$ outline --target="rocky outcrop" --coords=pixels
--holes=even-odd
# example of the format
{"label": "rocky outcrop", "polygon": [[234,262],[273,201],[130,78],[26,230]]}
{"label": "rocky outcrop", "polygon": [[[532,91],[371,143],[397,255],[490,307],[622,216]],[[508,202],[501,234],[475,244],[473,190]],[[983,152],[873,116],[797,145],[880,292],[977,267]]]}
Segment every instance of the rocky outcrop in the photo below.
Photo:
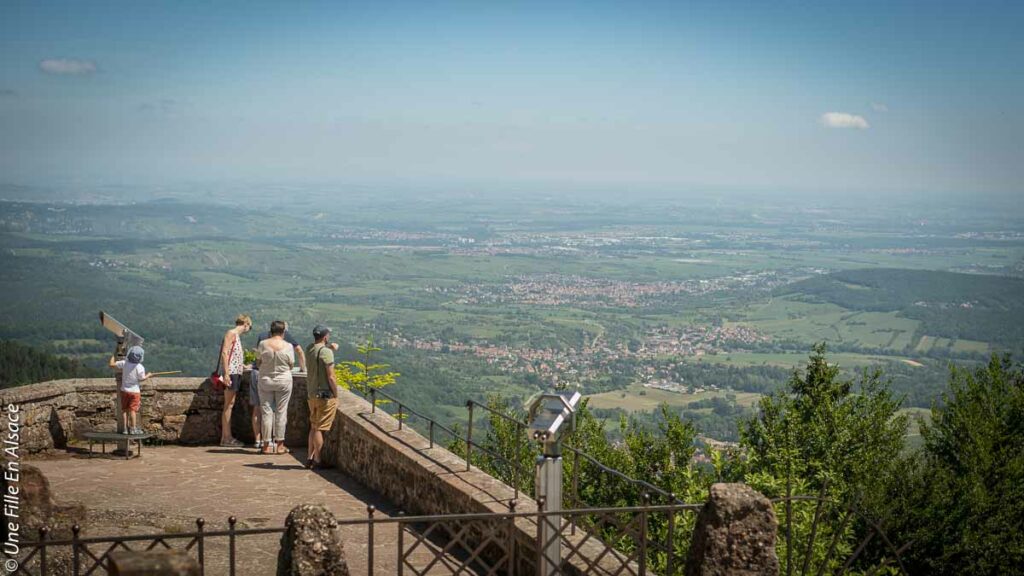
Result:
{"label": "rocky outcrop", "polygon": [[278,576],[349,576],[349,571],[339,533],[337,521],[332,513],[323,506],[304,504],[293,509],[286,520],[287,528],[281,539],[277,571]]}
{"label": "rocky outcrop", "polygon": [[744,484],[720,484],[711,485],[709,499],[698,516],[685,572],[686,576],[753,576],[757,575],[774,576],[779,574],[779,563],[775,550],[777,520],[771,503],[766,497]]}
{"label": "rocky outcrop", "polygon": [[[0,487],[4,494],[9,494],[11,490],[17,490],[19,530],[23,538],[36,539],[39,528],[46,526],[50,531],[50,539],[71,538],[71,526],[84,524],[86,516],[86,509],[80,505],[68,505],[59,503],[54,500],[48,480],[38,468],[23,463],[5,466],[6,474],[0,476]],[[7,522],[2,525],[4,539],[6,538]]]}
{"label": "rocky outcrop", "polygon": [[[13,494],[12,490],[17,490],[18,512],[17,542],[36,541],[41,535],[40,529],[44,527],[48,530],[47,539],[52,540],[70,539],[72,535],[72,526],[83,525],[86,520],[86,509],[79,504],[68,505],[59,503],[54,500],[48,480],[37,467],[18,462],[8,462],[4,467],[6,473],[0,476],[0,488],[3,494]],[[71,554],[69,549],[59,548],[51,552],[48,559],[48,568],[52,574],[70,573],[71,565]],[[7,543],[9,523],[5,521],[0,524],[0,537]],[[38,568],[38,566],[22,566],[26,568]]]}

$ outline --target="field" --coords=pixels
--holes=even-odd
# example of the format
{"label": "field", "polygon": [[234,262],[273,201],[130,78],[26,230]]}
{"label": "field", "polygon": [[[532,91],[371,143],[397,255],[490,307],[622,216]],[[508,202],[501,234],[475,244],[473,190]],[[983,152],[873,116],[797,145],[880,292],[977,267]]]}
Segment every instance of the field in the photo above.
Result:
{"label": "field", "polygon": [[[237,313],[250,313],[260,329],[273,319],[286,319],[304,342],[314,323],[332,325],[348,359],[355,345],[370,336],[385,349],[379,354],[403,374],[394,390],[424,410],[452,422],[465,416],[464,400],[498,394],[520,403],[536,391],[555,385],[578,386],[591,396],[594,408],[646,412],[664,402],[677,409],[732,394],[739,409],[782,384],[818,341],[829,344],[829,360],[850,371],[875,365],[884,367],[908,406],[925,406],[944,389],[947,362],[978,362],[991,352],[1024,347],[1021,294],[1024,290],[1024,241],[1011,232],[1022,227],[997,215],[966,212],[931,229],[907,231],[905,222],[888,210],[825,208],[794,212],[790,206],[748,206],[663,201],[623,208],[613,201],[598,202],[455,199],[432,202],[348,196],[344,208],[312,221],[305,212],[284,205],[273,214],[236,206],[230,228],[212,215],[223,213],[214,193],[210,198],[125,205],[51,205],[0,201],[0,291],[0,338],[14,339],[100,367],[113,342],[95,320],[97,310],[106,310],[145,336],[155,369],[181,369],[192,376],[210,373],[218,339]],[[677,379],[717,386],[721,391],[679,395],[640,386],[644,381]],[[988,229],[1010,235],[995,242],[979,235]],[[709,412],[710,407],[688,410],[693,418]],[[815,224],[825,214],[829,225]]]}
{"label": "field", "polygon": [[646,388],[638,384],[632,384],[624,390],[603,393],[587,396],[591,408],[611,409],[620,408],[628,412],[656,410],[661,404],[666,404],[672,407],[687,407],[690,403],[705,399],[735,397],[736,404],[747,407],[754,407],[760,398],[761,394],[718,390],[719,391],[705,391],[697,393],[676,393],[658,389]]}

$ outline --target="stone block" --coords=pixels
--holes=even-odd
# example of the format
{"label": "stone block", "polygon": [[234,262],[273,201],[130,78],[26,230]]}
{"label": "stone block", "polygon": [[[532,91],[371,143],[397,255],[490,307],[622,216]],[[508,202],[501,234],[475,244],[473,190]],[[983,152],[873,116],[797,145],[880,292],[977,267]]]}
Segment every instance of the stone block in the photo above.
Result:
{"label": "stone block", "polygon": [[685,570],[686,576],[777,576],[780,569],[775,549],[777,521],[771,502],[764,496],[746,485],[721,483],[711,485],[709,499],[699,514]]}
{"label": "stone block", "polygon": [[339,532],[337,521],[333,514],[323,506],[305,504],[295,507],[289,514],[286,521],[287,529],[282,536],[278,559],[277,576],[346,576],[350,574]]}
{"label": "stone block", "polygon": [[186,552],[178,550],[152,550],[150,551],[123,551],[113,552],[109,555],[108,572],[111,576],[197,576],[201,573],[198,562]]}

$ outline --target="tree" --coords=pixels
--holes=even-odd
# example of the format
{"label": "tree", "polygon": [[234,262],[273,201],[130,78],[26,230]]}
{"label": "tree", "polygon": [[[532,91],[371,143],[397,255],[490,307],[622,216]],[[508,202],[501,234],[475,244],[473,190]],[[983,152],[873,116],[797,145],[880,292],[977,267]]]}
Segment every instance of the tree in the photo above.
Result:
{"label": "tree", "polygon": [[[886,521],[885,489],[897,469],[907,427],[907,417],[898,414],[900,400],[892,395],[878,370],[862,372],[859,382],[840,379],[840,368],[827,362],[825,344],[818,344],[814,348],[804,372],[794,371],[785,389],[761,399],[759,415],[741,424],[740,439],[748,458],[743,468],[745,482],[772,498],[790,494],[810,494],[823,492],[838,505],[829,507],[828,512],[839,513],[838,503],[851,504],[880,521]],[[846,554],[853,539],[863,526],[851,524],[839,536],[839,553],[828,561],[833,562]],[[812,521],[806,504],[795,506],[793,531],[799,536]],[[815,564],[825,562],[825,550],[815,550]],[[802,549],[792,551],[792,560],[802,562]],[[787,558],[782,542],[779,559]]]}
{"label": "tree", "polygon": [[987,365],[972,371],[952,367],[949,391],[943,395],[943,402],[932,407],[931,422],[920,422],[924,446],[922,452],[907,461],[907,480],[893,485],[893,497],[904,536],[913,542],[907,554],[913,572],[925,574],[1024,574],[1024,370],[1008,356],[993,355]]}
{"label": "tree", "polygon": [[[366,341],[357,346],[357,353],[361,356],[360,360],[340,362],[335,364],[335,372],[339,385],[348,390],[354,390],[366,396],[370,394],[370,389],[377,390],[393,384],[401,374],[397,372],[388,371],[389,365],[382,363],[373,363],[372,357],[375,352],[379,352],[381,348],[374,346],[372,337],[368,337]],[[377,399],[377,405],[387,403],[387,399]]]}

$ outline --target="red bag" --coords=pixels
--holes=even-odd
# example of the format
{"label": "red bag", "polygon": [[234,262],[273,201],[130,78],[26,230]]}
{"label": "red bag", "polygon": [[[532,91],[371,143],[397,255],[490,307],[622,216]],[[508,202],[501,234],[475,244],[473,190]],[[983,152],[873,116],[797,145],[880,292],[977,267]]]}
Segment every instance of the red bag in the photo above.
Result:
{"label": "red bag", "polygon": [[223,392],[227,386],[225,384],[222,377],[219,373],[219,363],[218,365],[218,369],[211,374],[210,378],[213,388],[215,392]]}
{"label": "red bag", "polygon": [[[229,387],[230,383],[225,381],[223,377],[220,374],[221,360],[221,355],[218,351],[218,358],[216,368],[211,374],[209,378],[215,392],[222,392]],[[234,348],[232,345],[231,356],[234,352]],[[229,363],[231,357],[229,355]]]}

